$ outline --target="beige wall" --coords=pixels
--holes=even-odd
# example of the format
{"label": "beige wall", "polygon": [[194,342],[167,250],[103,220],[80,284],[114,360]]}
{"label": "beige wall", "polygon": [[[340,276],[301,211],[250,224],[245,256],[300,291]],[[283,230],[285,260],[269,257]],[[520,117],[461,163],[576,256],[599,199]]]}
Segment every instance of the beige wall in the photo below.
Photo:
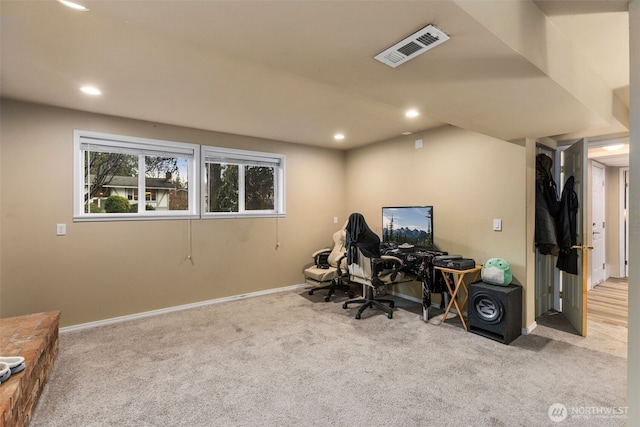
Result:
{"label": "beige wall", "polygon": [[[347,152],[346,166],[347,200],[347,211],[362,213],[373,230],[380,235],[382,227],[381,206],[414,205],[434,205],[434,241],[440,250],[473,258],[480,263],[494,256],[509,260],[515,280],[525,286],[525,299],[533,299],[533,291],[527,293],[526,266],[526,156],[525,147],[454,127],[444,127],[433,131],[399,138]],[[419,287],[400,287],[400,292],[419,297]],[[503,232],[492,231],[493,218],[502,218]],[[533,323],[533,313],[527,313],[523,326]],[[415,149],[415,139],[423,139],[423,148]]]}
{"label": "beige wall", "polygon": [[[302,269],[310,262],[310,253],[329,244],[335,228],[334,215],[341,226],[350,212],[361,211],[374,231],[381,235],[381,206],[433,204],[436,244],[443,250],[483,261],[494,256],[509,260],[516,281],[525,286],[525,299],[534,298],[526,290],[526,147],[449,126],[421,134],[395,139],[345,153],[332,150],[146,122],[3,100],[1,121],[1,234],[0,317],[57,309],[62,310],[62,326],[73,325],[201,301],[303,283]],[[281,219],[191,220],[193,266],[187,261],[189,224],[187,220],[96,222],[72,223],[72,129],[283,153],[287,156],[287,216]],[[55,233],[57,223],[67,223],[67,236],[57,237]],[[502,218],[503,232],[492,232],[492,218]],[[399,291],[420,298],[418,286],[407,286]],[[533,310],[527,310],[523,326],[533,323]],[[423,149],[414,149],[414,139],[423,138]]]}
{"label": "beige wall", "polygon": [[[311,261],[310,253],[332,243],[331,237],[336,228],[332,217],[337,216],[341,225],[346,218],[344,152],[119,118],[4,100],[1,106],[1,242],[2,268],[0,276],[0,316],[5,317],[56,309],[62,310],[61,326],[66,326],[212,299],[303,283],[302,268]],[[74,129],[236,148],[282,153],[287,156],[286,219],[191,220],[193,265],[186,260],[188,249],[188,220],[93,222],[72,223],[72,186],[73,148],[72,133]],[[57,223],[67,223],[67,236],[56,237]]]}

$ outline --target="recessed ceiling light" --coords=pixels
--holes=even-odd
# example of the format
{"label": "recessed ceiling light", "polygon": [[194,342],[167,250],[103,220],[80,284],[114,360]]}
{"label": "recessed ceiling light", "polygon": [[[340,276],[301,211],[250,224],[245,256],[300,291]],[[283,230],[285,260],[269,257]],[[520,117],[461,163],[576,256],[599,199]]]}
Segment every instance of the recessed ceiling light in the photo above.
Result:
{"label": "recessed ceiling light", "polygon": [[405,116],[411,118],[416,117],[420,114],[419,113],[417,110],[413,109],[406,111]]}
{"label": "recessed ceiling light", "polygon": [[95,95],[93,96],[101,95],[102,93],[99,89],[94,86],[83,86],[79,89],[84,93],[90,95]]}
{"label": "recessed ceiling light", "polygon": [[334,139],[337,140],[343,140],[345,138],[344,134],[338,133],[334,135]]}
{"label": "recessed ceiling light", "polygon": [[613,151],[620,150],[622,147],[623,149],[624,144],[613,144],[615,145],[610,145],[602,147],[604,149],[609,151]]}
{"label": "recessed ceiling light", "polygon": [[56,0],[60,3],[66,6],[75,10],[84,11],[88,11],[89,9],[79,4],[66,0]]}

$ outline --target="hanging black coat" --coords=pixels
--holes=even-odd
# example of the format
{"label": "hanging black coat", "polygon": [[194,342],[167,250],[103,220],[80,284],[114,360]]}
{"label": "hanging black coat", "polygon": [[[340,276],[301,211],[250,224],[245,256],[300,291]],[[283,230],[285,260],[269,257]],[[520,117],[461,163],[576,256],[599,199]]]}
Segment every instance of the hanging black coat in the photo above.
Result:
{"label": "hanging black coat", "polygon": [[557,193],[557,187],[551,172],[552,163],[552,159],[545,154],[538,154],[536,157],[536,188],[535,211],[535,244],[541,254],[546,255],[558,255],[560,250],[557,239],[556,226],[555,217],[559,214],[560,206]]}
{"label": "hanging black coat", "polygon": [[578,274],[578,250],[571,247],[577,244],[577,215],[579,207],[578,197],[574,190],[574,177],[570,176],[567,180],[563,189],[560,204],[560,209],[556,219],[558,238],[558,243],[560,250],[556,267],[571,274]]}

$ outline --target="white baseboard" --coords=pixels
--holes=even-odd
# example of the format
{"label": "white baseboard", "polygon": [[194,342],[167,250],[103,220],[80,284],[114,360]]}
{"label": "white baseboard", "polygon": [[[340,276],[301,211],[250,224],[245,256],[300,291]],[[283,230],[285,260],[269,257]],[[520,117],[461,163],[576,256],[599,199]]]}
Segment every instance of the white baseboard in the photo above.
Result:
{"label": "white baseboard", "polygon": [[522,328],[522,335],[527,335],[531,333],[537,326],[537,322],[535,321],[533,321],[530,325],[525,328]]}
{"label": "white baseboard", "polygon": [[289,291],[309,286],[305,284],[298,284],[285,287],[277,288],[261,291],[208,300],[187,304],[149,311],[91,322],[65,327],[59,329],[60,333],[72,332],[107,325],[119,323],[163,314],[195,308],[242,299],[260,296],[275,293]]}

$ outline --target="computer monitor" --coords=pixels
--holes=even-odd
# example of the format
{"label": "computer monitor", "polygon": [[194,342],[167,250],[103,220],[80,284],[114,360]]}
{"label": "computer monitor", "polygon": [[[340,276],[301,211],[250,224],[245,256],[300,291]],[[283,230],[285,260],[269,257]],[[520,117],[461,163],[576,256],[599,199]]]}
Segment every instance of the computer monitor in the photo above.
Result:
{"label": "computer monitor", "polygon": [[382,242],[406,246],[410,245],[430,248],[434,246],[433,221],[433,206],[402,206],[398,207],[382,207]]}

